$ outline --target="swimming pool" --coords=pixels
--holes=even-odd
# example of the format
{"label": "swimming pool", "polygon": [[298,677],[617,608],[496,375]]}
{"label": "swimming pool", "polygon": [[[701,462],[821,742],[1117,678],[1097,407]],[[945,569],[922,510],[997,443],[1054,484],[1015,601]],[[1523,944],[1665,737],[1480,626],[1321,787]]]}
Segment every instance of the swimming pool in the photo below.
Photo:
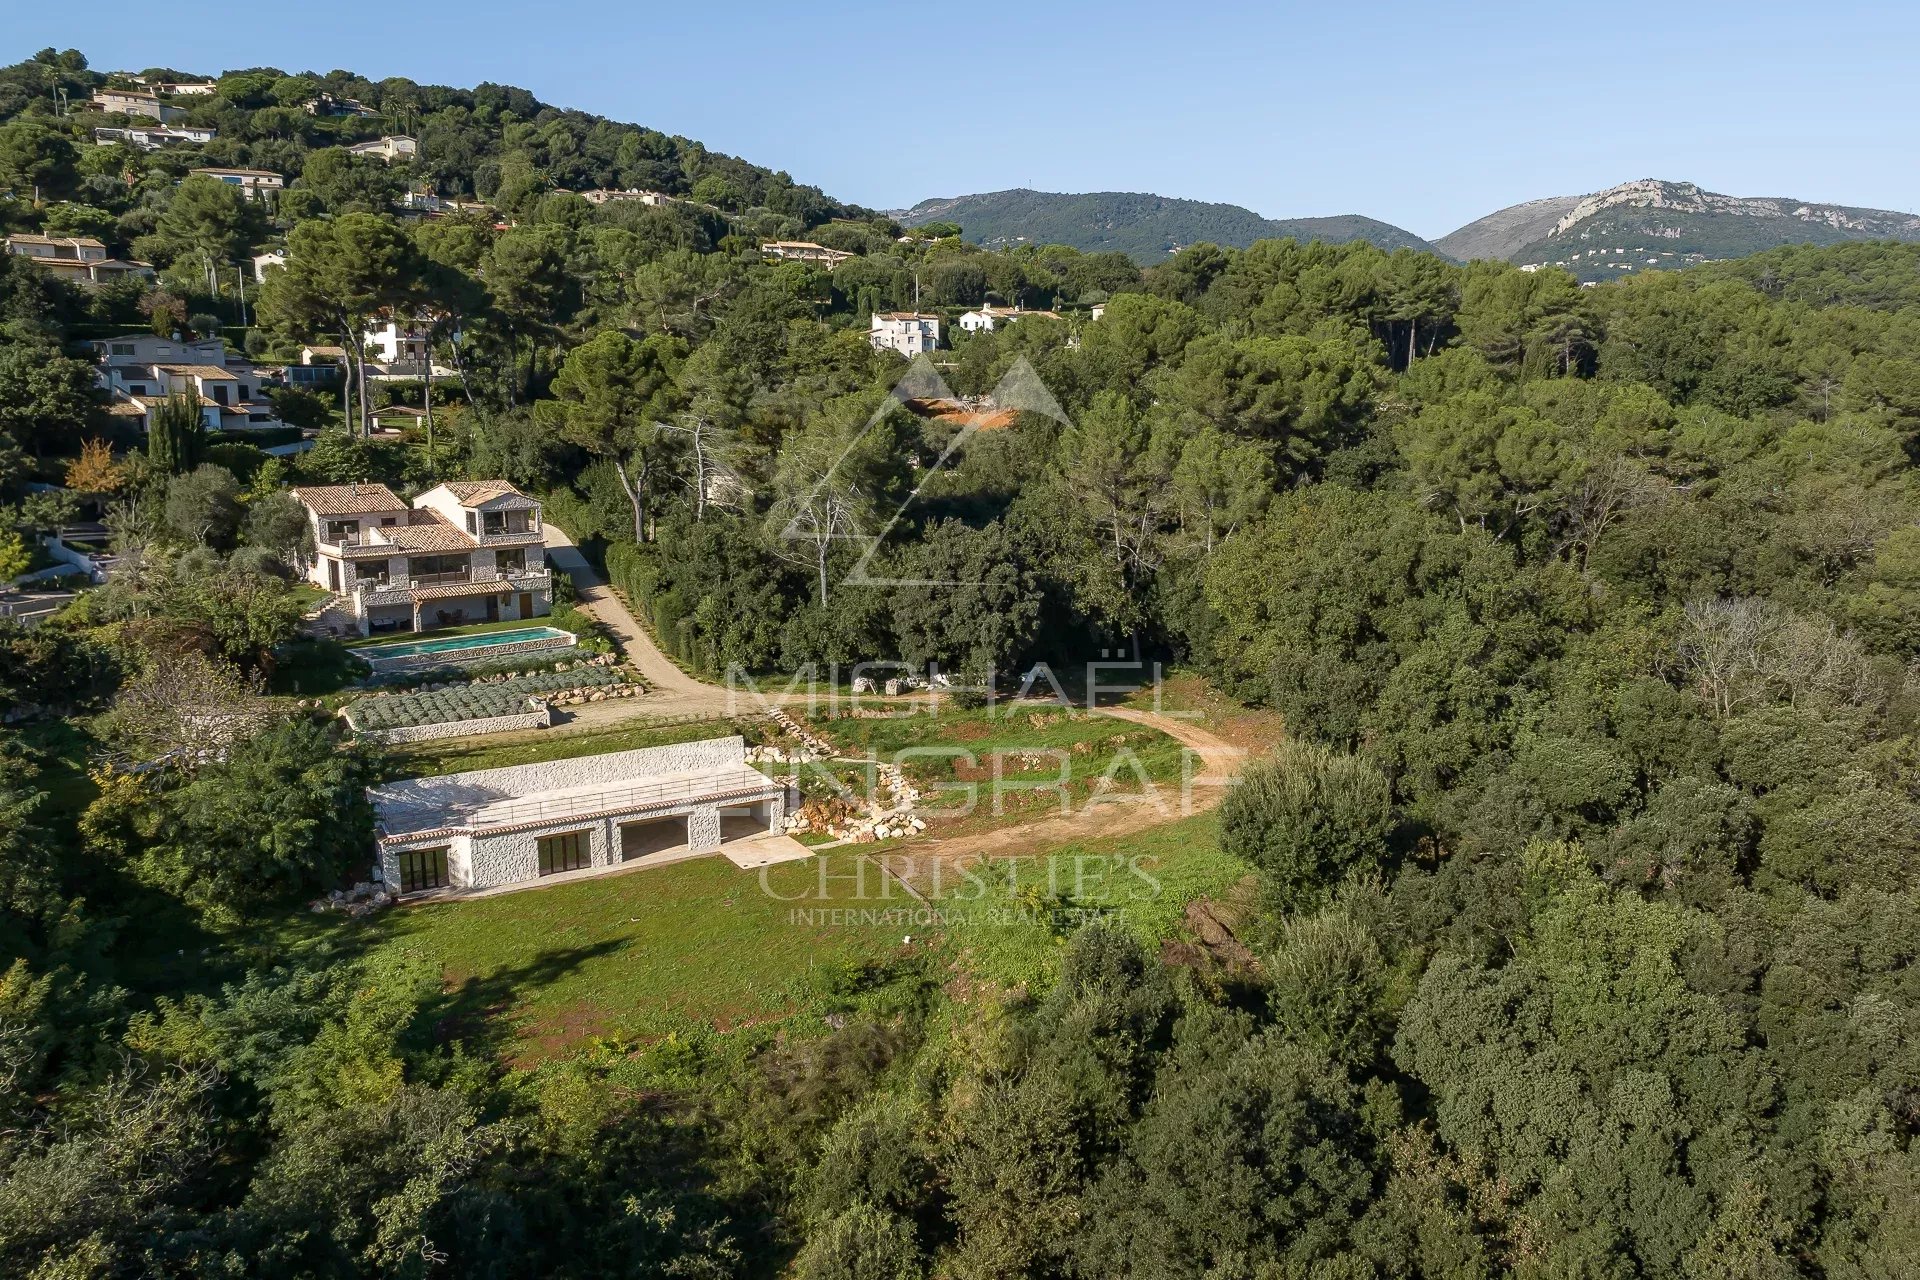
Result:
{"label": "swimming pool", "polygon": [[373,664],[403,662],[424,658],[483,656],[475,651],[512,647],[532,649],[570,645],[577,639],[572,633],[549,626],[536,626],[359,647],[353,653]]}

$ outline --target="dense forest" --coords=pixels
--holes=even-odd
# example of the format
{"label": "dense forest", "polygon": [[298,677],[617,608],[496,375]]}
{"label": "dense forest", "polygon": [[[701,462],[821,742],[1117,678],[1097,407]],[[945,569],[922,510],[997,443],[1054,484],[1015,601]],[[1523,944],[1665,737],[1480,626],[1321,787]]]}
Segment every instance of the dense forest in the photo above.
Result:
{"label": "dense forest", "polygon": [[[1348,244],[1195,245],[1151,268],[1053,245],[995,251],[905,229],[683,140],[543,106],[522,91],[240,71],[190,111],[220,133],[196,155],[94,146],[84,58],[49,51],[0,75],[0,215],[11,229],[94,235],[159,267],[157,283],[81,292],[0,257],[0,503],[16,540],[85,491],[103,503],[126,568],[51,622],[0,634],[0,1271],[26,1276],[1282,1277],[1895,1277],[1920,1273],[1920,684],[1920,245],[1811,246],[1582,289],[1569,275]],[[1219,811],[1218,841],[1254,878],[1234,965],[1098,923],[1063,937],[1048,980],[998,989],[916,960],[850,979],[844,1011],[814,1034],[595,1047],[536,1065],[512,1060],[408,953],[279,941],[289,914],[365,854],[374,756],[282,699],[239,749],[73,779],[59,752],[78,734],[99,757],[147,759],[184,732],[164,711],[262,686],[298,643],[288,482],[380,480],[412,493],[451,475],[504,476],[540,494],[693,669],[769,672],[882,656],[982,676],[1116,646],[1183,666],[1286,725]],[[218,266],[283,242],[288,259],[246,303],[245,349],[265,360],[398,310],[427,315],[455,380],[382,393],[438,396],[440,439],[380,441],[338,403],[286,397],[321,443],[290,463],[156,421],[157,442],[127,439],[103,413],[74,340],[128,325],[235,331],[242,301]],[[867,343],[866,316],[916,298],[935,309],[1017,300],[1061,313],[954,339],[933,369],[956,395],[986,395],[1029,368],[1060,407],[963,442],[889,398],[908,365]],[[201,162],[273,167],[290,181],[272,209],[182,174]],[[492,212],[406,220],[391,207],[411,182],[488,201]],[[338,143],[400,127],[421,140],[414,170],[349,157]],[[853,252],[831,271],[760,258],[758,240],[785,235]],[[644,186],[686,198],[657,208],[581,200],[589,185]],[[964,590],[863,586],[847,572],[869,549],[885,573]],[[308,116],[317,92],[359,99],[379,118]]]}

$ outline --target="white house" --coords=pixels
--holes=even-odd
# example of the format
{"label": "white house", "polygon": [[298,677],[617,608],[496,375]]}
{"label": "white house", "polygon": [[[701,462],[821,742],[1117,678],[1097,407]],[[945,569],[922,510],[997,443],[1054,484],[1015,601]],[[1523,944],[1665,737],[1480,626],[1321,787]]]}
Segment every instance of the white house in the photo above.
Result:
{"label": "white house", "polygon": [[398,160],[410,160],[418,154],[417,140],[409,135],[387,135],[377,139],[352,145],[347,149],[353,154],[381,159],[389,163]]}
{"label": "white house", "polygon": [[268,268],[285,268],[287,252],[283,249],[272,249],[252,257],[252,264],[256,282],[264,282]]}
{"label": "white house", "polygon": [[187,144],[203,144],[213,140],[218,132],[210,127],[154,125],[98,128],[93,130],[93,137],[97,145],[127,144],[143,151],[154,151],[169,146]]}
{"label": "white house", "polygon": [[262,372],[243,358],[231,355],[219,337],[187,341],[148,334],[128,334],[92,342],[97,361],[96,382],[111,396],[108,412],[143,431],[151,426],[151,412],[171,395],[190,394],[201,407],[203,422],[209,430],[269,429],[284,426],[264,392]]}
{"label": "white house", "polygon": [[50,237],[42,235],[21,233],[7,236],[6,252],[31,260],[44,269],[83,285],[94,285],[131,275],[151,279],[155,273],[150,264],[135,260],[121,260],[111,257],[103,243],[92,237]]}
{"label": "white house", "polygon": [[997,325],[1011,323],[1020,319],[1033,318],[1060,319],[1059,313],[1048,310],[1029,311],[1018,308],[997,308],[984,304],[980,309],[963,313],[957,322],[965,332],[993,332]]}
{"label": "white house", "polygon": [[430,354],[430,335],[428,322],[415,318],[391,317],[382,322],[370,325],[363,335],[365,345],[378,350],[381,363],[425,364]]}
{"label": "white house", "polygon": [[911,358],[940,346],[940,319],[937,315],[915,312],[874,313],[870,322],[869,341],[875,349],[892,350]]}
{"label": "white house", "polygon": [[136,90],[101,89],[96,91],[90,99],[91,104],[105,113],[147,117],[167,125],[186,115],[185,109],[165,102],[149,90]]}
{"label": "white house", "polygon": [[284,189],[284,178],[278,173],[263,170],[242,168],[202,167],[189,170],[190,174],[211,177],[226,184],[239,187],[248,200],[272,200]]}
{"label": "white house", "polygon": [[243,358],[231,356],[222,338],[183,339],[146,333],[128,333],[89,342],[96,361],[102,368],[102,387],[110,385],[105,376],[116,366],[140,365],[161,362],[228,365],[234,363],[247,364]]}
{"label": "white house", "polygon": [[445,483],[419,496],[410,506],[382,484],[295,488],[292,493],[307,509],[317,552],[306,576],[315,584],[335,594],[362,634],[391,630],[420,630],[472,622],[539,617],[551,611],[551,577],[545,563],[539,503],[505,481]]}
{"label": "white house", "polygon": [[572,878],[622,866],[658,864],[726,850],[728,841],[751,841],[754,853],[738,860],[743,867],[806,857],[805,848],[779,834],[789,801],[787,787],[746,764],[744,739],[736,736],[394,782],[367,790],[376,814],[376,876],[401,896],[447,891],[475,890]]}

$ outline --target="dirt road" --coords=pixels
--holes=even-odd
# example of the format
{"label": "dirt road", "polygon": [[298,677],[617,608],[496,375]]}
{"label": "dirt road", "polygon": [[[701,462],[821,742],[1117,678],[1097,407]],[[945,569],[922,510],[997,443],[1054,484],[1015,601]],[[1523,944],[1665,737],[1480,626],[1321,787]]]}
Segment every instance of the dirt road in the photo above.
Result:
{"label": "dirt road", "polygon": [[[1098,707],[1099,713],[1155,729],[1179,741],[1194,753],[1195,765],[1186,784],[1167,784],[1149,796],[1119,795],[1077,808],[1074,812],[964,835],[926,837],[909,842],[911,852],[937,857],[985,854],[1009,856],[1081,840],[1138,831],[1210,808],[1220,801],[1244,757],[1242,750],[1188,718],[1124,706]],[[549,523],[543,527],[549,562],[573,579],[580,608],[605,626],[652,691],[641,697],[578,707],[566,725],[541,732],[548,735],[598,728],[634,718],[704,715],[719,717],[758,708],[758,701],[697,680],[672,662],[563,530]]]}

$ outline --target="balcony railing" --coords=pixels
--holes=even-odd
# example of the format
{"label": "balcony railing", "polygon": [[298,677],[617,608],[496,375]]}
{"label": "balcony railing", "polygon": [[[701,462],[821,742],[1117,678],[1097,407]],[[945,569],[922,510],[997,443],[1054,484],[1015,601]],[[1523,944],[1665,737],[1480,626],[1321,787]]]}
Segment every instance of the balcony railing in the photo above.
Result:
{"label": "balcony railing", "polygon": [[484,530],[475,537],[481,545],[490,545],[498,543],[513,543],[539,540],[542,535],[538,527],[523,529],[494,529]]}
{"label": "balcony railing", "polygon": [[550,584],[551,572],[543,568],[505,569],[492,568],[452,571],[430,574],[363,576],[354,580],[353,589],[365,593],[380,595],[402,593],[418,588],[453,583],[506,583],[523,589],[536,589]]}

